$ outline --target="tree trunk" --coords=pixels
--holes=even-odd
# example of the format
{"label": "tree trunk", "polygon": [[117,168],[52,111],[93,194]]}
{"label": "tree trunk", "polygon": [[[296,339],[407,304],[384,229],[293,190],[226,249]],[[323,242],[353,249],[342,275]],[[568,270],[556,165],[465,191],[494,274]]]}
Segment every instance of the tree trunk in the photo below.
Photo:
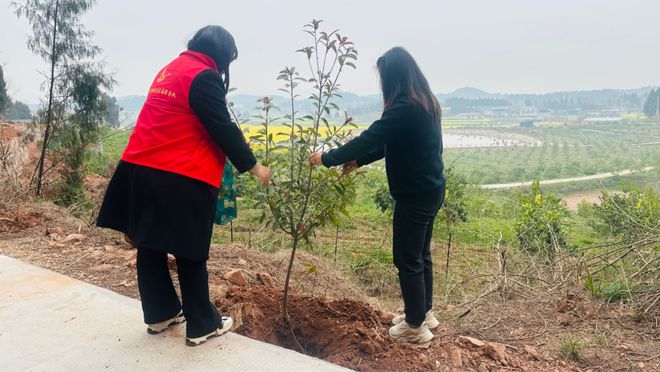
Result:
{"label": "tree trunk", "polygon": [[44,171],[44,166],[47,149],[50,138],[52,128],[53,112],[53,94],[55,82],[55,69],[57,61],[56,51],[57,39],[58,14],[59,6],[59,0],[56,0],[55,4],[51,54],[50,58],[51,66],[51,71],[49,79],[49,91],[47,113],[46,126],[44,134],[42,149],[38,163],[37,185],[36,192],[37,196],[41,196],[42,182]]}
{"label": "tree trunk", "polygon": [[297,233],[293,237],[292,251],[289,262],[285,283],[283,298],[283,316],[284,320],[288,327],[291,334],[292,339],[297,347],[303,354],[307,354],[305,349],[298,341],[294,331],[293,326],[291,322],[288,310],[288,300],[289,294],[290,282],[292,271],[295,255],[299,242],[299,237]]}
{"label": "tree trunk", "polygon": [[334,251],[334,263],[336,263],[338,250],[338,246],[339,230],[339,225],[337,225],[336,228],[335,242]]}
{"label": "tree trunk", "polygon": [[234,232],[233,221],[230,221],[230,243],[233,244],[234,242]]}
{"label": "tree trunk", "polygon": [[288,311],[288,302],[290,282],[295,255],[299,242],[298,234],[295,234],[293,237],[292,249],[288,266],[287,271],[284,289],[283,300],[283,315],[286,322],[290,325],[290,319]]}
{"label": "tree trunk", "polygon": [[448,278],[449,266],[450,260],[451,246],[452,238],[452,234],[451,229],[448,234],[448,241],[446,258],[445,273],[445,282],[447,282]]}

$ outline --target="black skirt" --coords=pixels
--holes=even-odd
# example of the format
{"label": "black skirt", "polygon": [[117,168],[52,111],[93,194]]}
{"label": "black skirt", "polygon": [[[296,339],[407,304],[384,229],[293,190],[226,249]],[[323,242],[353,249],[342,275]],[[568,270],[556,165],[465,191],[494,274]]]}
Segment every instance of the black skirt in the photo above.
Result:
{"label": "black skirt", "polygon": [[176,256],[194,260],[208,260],[218,189],[204,182],[173,173],[120,161],[106,191],[97,222],[97,226],[109,228],[122,232],[138,247],[170,253]]}

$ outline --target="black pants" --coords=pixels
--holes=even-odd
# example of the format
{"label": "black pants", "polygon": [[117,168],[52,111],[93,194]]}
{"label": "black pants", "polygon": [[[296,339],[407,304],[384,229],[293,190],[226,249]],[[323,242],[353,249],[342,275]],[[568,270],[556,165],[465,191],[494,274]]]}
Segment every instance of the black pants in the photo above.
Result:
{"label": "black pants", "polygon": [[[138,248],[137,267],[138,284],[144,316],[145,323],[150,324],[161,322],[169,319],[175,316],[181,311],[182,307],[174,287],[167,264],[167,253],[143,248]],[[217,309],[210,301],[206,261],[195,261],[177,257],[176,260],[183,305],[183,311],[186,318],[186,337],[193,338],[203,336],[222,326],[222,319]]]}
{"label": "black pants", "polygon": [[393,226],[393,259],[399,273],[399,279],[407,322],[415,327],[420,326],[425,318],[425,313],[432,309],[433,289],[433,267],[430,249],[434,220],[444,199],[444,187],[442,192],[428,196],[421,195],[419,200],[397,200],[394,207]]}

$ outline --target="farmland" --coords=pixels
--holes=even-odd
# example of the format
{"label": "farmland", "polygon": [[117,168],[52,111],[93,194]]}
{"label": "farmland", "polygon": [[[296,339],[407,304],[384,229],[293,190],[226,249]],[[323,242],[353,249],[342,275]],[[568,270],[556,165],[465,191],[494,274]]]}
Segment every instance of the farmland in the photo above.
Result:
{"label": "farmland", "polygon": [[[655,123],[641,123],[623,125],[619,124],[545,127],[533,128],[463,129],[459,132],[465,133],[514,137],[520,135],[536,138],[543,145],[537,146],[479,148],[467,149],[447,149],[444,156],[446,164],[454,166],[471,184],[485,184],[526,181],[536,179],[548,179],[574,177],[627,169],[639,169],[660,164],[660,126]],[[660,178],[657,168],[645,177],[657,182]]]}
{"label": "farmland", "polygon": [[[625,124],[598,124],[574,126],[544,126],[536,128],[502,127],[475,128],[467,127],[444,129],[445,136],[461,136],[465,138],[477,136],[494,139],[494,141],[516,141],[521,144],[514,146],[494,146],[473,147],[474,145],[458,148],[446,148],[444,153],[445,165],[454,167],[471,184],[488,184],[586,176],[600,173],[656,166],[654,170],[631,178],[642,181],[660,182],[660,126],[655,122],[640,122]],[[112,131],[103,135],[103,141],[106,157],[110,163],[116,163],[128,139],[129,131]],[[289,128],[283,125],[271,126],[276,141],[287,141]],[[245,123],[242,127],[248,138],[256,133],[260,126]],[[359,129],[364,129],[367,125],[361,124]],[[571,188],[581,188],[578,184]]]}
{"label": "farmland", "polygon": [[[624,177],[616,177],[600,180],[547,186],[546,188],[567,196],[579,191],[599,195],[599,188],[620,189],[628,184],[660,187],[660,124],[646,122],[627,124],[598,124],[574,126],[545,126],[536,128],[498,127],[475,128],[469,127],[445,129],[445,135],[478,136],[518,141],[522,145],[446,149],[444,155],[446,166],[450,166],[471,185],[584,176],[605,172],[656,167],[652,170]],[[334,259],[341,268],[377,294],[396,289],[390,249],[391,239],[389,214],[380,212],[374,200],[377,191],[386,187],[383,162],[379,162],[367,169],[358,187],[356,201],[348,208],[351,218],[342,219],[338,228],[330,227],[320,230],[310,249],[317,254]],[[479,270],[497,263],[487,259],[492,245],[499,239],[508,244],[515,244],[515,221],[519,211],[516,206],[524,190],[481,190],[476,187],[469,187],[466,196],[469,219],[465,222],[453,228],[454,238],[460,250],[455,256],[457,268],[448,272],[448,283],[457,283],[464,275],[461,269]],[[222,227],[216,229],[215,242],[226,242],[233,240],[267,251],[277,250],[287,246],[286,238],[263,228],[259,222],[260,208],[249,196],[253,179],[242,175],[237,182],[245,197],[239,199],[239,218],[230,229]],[[589,225],[589,219],[571,212],[567,218],[568,238],[575,247],[592,244],[604,239]],[[105,144],[108,154],[119,154],[117,146],[121,147],[127,137],[123,132],[110,138]],[[448,231],[442,220],[438,218],[434,240],[439,247],[447,241]],[[440,250],[434,250],[437,263],[446,261],[446,254]],[[254,125],[244,125],[244,130],[251,136],[259,127]],[[446,283],[437,291],[446,292]],[[280,131],[284,132],[287,128],[281,125]]]}

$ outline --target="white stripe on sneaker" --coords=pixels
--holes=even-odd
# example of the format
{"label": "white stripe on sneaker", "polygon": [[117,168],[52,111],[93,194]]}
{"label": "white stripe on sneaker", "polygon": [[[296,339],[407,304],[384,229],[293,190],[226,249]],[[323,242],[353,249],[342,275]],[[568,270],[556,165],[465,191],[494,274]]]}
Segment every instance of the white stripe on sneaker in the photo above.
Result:
{"label": "white stripe on sneaker", "polygon": [[213,331],[207,335],[195,338],[186,338],[186,344],[189,346],[198,346],[208,341],[209,339],[220,336],[228,332],[232,329],[233,325],[233,320],[231,317],[227,317],[223,316],[222,319],[222,326]]}

